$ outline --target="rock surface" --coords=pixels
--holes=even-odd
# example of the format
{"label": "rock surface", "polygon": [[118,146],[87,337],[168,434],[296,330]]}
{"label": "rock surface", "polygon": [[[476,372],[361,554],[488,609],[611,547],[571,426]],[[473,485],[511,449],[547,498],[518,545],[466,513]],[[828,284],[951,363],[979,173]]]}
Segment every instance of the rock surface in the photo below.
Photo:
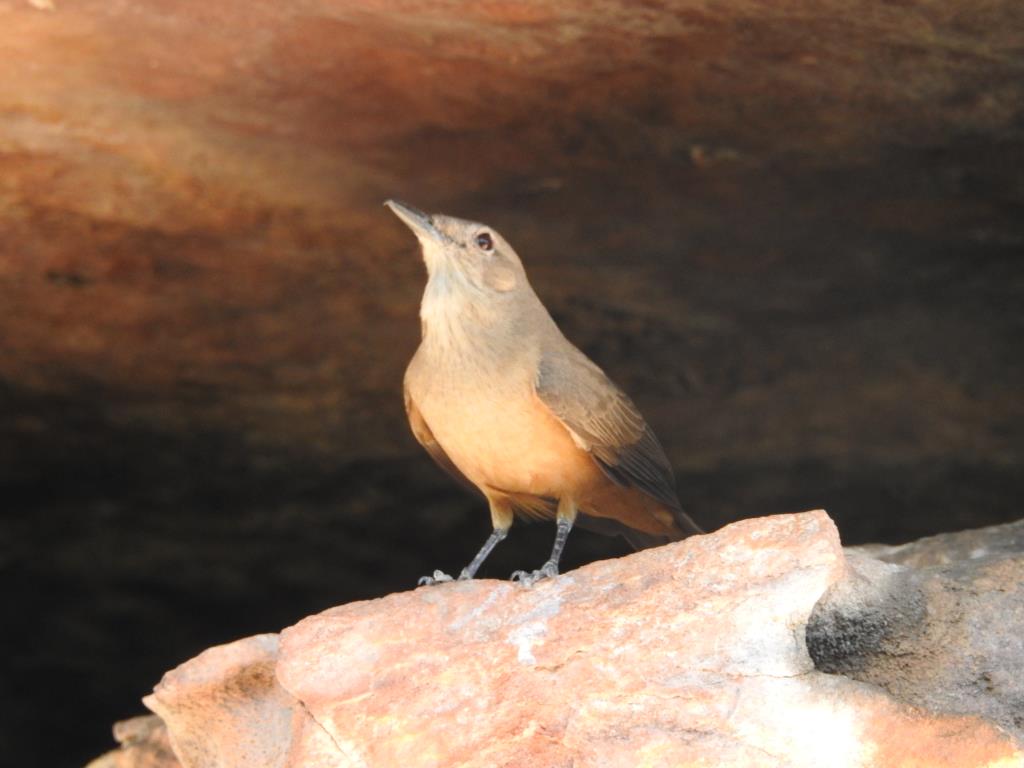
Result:
{"label": "rock surface", "polygon": [[819,669],[879,685],[900,699],[935,711],[981,715],[1024,739],[1024,520],[1007,525],[934,537],[898,547],[877,546],[856,548],[847,553],[848,575],[817,604],[807,628],[808,648]]}
{"label": "rock surface", "polygon": [[[301,489],[328,483],[339,462],[416,456],[396,390],[418,332],[416,306],[424,279],[415,246],[379,203],[390,196],[494,224],[518,246],[542,295],[572,337],[636,395],[660,435],[687,435],[665,443],[677,469],[697,476],[690,489],[722,521],[829,495],[839,520],[855,509],[848,487],[911,511],[915,500],[889,490],[893,477],[956,513],[938,485],[985,498],[996,520],[1020,484],[1024,370],[1015,354],[1022,288],[1015,258],[1024,239],[1018,167],[1024,159],[1023,9],[1017,0],[923,2],[735,2],[592,0],[470,3],[240,0],[118,3],[0,1],[0,329],[0,451],[0,480],[29,485],[57,474],[88,488],[108,471],[167,496],[209,486],[244,494],[254,474]],[[778,468],[810,463],[788,496],[776,488]],[[903,521],[912,538],[929,528],[882,510],[875,524]],[[128,486],[103,490],[124,500]]]}
{"label": "rock surface", "polygon": [[186,768],[285,766],[488,766],[717,766],[790,768],[920,766],[960,768],[1024,766],[1023,742],[979,717],[931,712],[903,703],[876,687],[816,670],[805,644],[805,626],[819,598],[842,581],[847,572],[836,529],[824,511],[743,521],[711,534],[617,560],[595,563],[530,588],[488,581],[456,582],[330,609],[274,636],[259,636],[209,650],[166,675],[146,703],[166,722],[176,752]]}
{"label": "rock surface", "polygon": [[114,738],[122,747],[118,750],[112,751],[90,762],[85,768],[181,768],[181,763],[177,758],[172,748],[165,723],[157,715],[146,715],[119,722],[114,727]]}
{"label": "rock surface", "polygon": [[168,673],[145,703],[167,723],[174,751],[185,766],[331,766],[337,758],[336,750],[314,720],[310,718],[303,703],[290,695],[278,684],[275,676],[279,643],[277,635],[260,635],[210,649],[184,665]]}
{"label": "rock surface", "polygon": [[967,561],[997,558],[1005,556],[1018,557],[1024,555],[1024,519],[1006,524],[931,536],[901,545],[887,545],[875,544],[848,548],[847,552],[860,553],[884,562],[917,568],[961,564]]}

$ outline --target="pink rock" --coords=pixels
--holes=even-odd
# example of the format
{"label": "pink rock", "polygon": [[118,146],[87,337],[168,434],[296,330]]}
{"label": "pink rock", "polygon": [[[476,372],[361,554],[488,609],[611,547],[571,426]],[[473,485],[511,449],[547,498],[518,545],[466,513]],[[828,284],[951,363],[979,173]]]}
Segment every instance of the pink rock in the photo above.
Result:
{"label": "pink rock", "polygon": [[330,742],[306,713],[301,703],[292,698],[276,683],[275,670],[279,638],[271,633],[251,637],[226,645],[211,648],[165,675],[145,704],[166,722],[175,753],[186,768],[201,766],[233,768],[334,765],[329,759],[324,761],[322,751]]}
{"label": "pink rock", "polygon": [[113,729],[115,740],[119,743],[120,748],[109,752],[90,762],[85,768],[181,768],[181,764],[176,757],[171,747],[165,723],[157,715],[147,715],[133,718],[116,723]]}
{"label": "pink rock", "polygon": [[236,766],[503,767],[772,766],[852,768],[1022,766],[1024,752],[1011,735],[976,717],[936,715],[898,702],[880,688],[815,671],[805,645],[805,624],[816,601],[845,573],[844,560],[835,526],[821,511],[738,522],[716,533],[615,560],[596,563],[526,589],[509,583],[489,581],[455,582],[330,609],[282,632],[279,648],[275,636],[259,636],[208,651],[168,674],[146,703],[166,721],[176,753],[186,768]]}

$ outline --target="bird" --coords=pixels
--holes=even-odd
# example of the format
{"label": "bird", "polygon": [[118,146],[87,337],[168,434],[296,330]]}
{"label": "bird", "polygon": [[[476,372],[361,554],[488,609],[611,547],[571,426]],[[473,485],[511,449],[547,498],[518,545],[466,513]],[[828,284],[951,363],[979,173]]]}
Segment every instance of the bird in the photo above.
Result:
{"label": "bird", "polygon": [[[469,489],[478,491],[488,502],[493,532],[457,578],[472,579],[496,546],[506,538],[515,517],[556,520],[556,531],[550,558],[536,571],[516,570],[511,579],[528,586],[557,575],[563,548],[574,524],[608,535],[622,535],[636,550],[658,545],[703,532],[681,508],[672,469],[661,444],[631,399],[601,369],[564,336],[530,284],[518,254],[492,226],[440,214],[429,214],[393,198],[384,204],[416,235],[426,267],[427,280],[420,307],[421,341],[404,375],[404,405],[413,435],[438,465]],[[438,569],[418,582],[427,585],[453,580],[451,576]]]}

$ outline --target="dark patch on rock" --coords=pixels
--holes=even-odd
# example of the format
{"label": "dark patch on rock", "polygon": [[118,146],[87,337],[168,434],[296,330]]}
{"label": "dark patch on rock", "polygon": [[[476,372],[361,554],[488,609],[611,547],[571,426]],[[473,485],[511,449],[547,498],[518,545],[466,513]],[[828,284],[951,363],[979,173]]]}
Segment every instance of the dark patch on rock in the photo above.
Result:
{"label": "dark patch on rock", "polygon": [[[806,630],[808,649],[818,669],[879,685],[902,700],[936,711],[983,716],[1018,734],[1024,734],[1024,550],[1018,546],[1024,521],[1015,524],[935,537],[901,547],[872,546],[848,551],[848,577],[834,586],[815,607]],[[895,565],[863,554],[865,549],[906,565]]]}

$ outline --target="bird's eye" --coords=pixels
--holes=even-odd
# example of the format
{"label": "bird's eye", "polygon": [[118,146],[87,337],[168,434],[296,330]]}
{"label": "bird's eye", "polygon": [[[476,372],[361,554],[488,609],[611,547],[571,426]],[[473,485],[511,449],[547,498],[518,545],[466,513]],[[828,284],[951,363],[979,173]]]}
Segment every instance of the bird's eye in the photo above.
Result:
{"label": "bird's eye", "polygon": [[475,241],[477,245],[481,250],[490,251],[493,249],[493,241],[491,235],[487,232],[481,232],[476,236]]}

